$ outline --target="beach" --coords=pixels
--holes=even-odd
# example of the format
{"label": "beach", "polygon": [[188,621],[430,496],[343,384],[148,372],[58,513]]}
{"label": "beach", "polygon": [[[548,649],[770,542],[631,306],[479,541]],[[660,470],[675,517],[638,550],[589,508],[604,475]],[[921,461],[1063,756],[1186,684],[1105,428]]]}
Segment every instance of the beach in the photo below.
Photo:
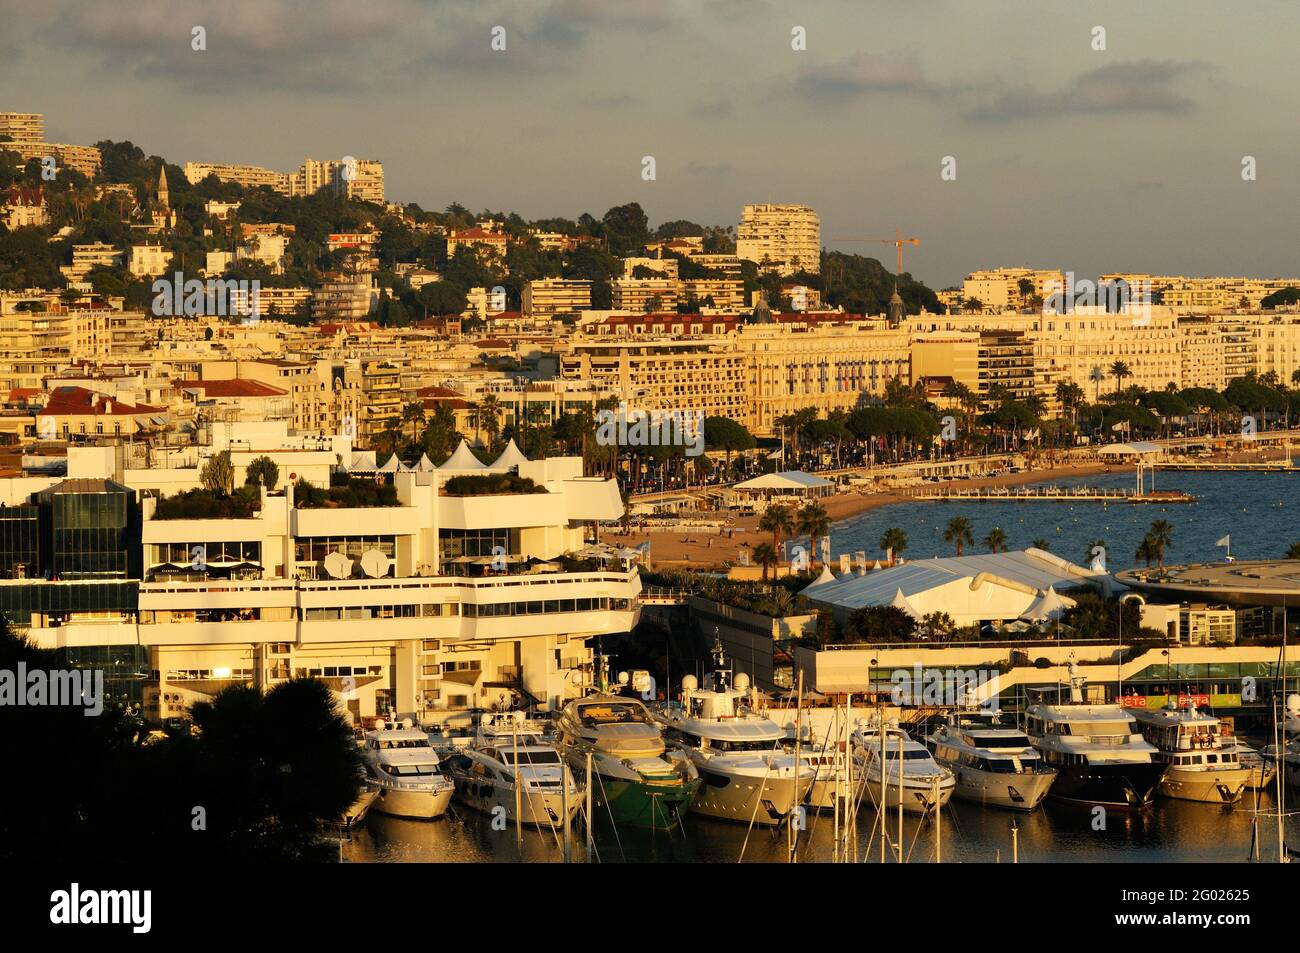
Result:
{"label": "beach", "polygon": [[[771,538],[757,529],[759,517],[754,515],[733,517],[724,512],[717,514],[723,524],[720,529],[692,528],[676,531],[634,531],[628,534],[604,532],[602,538],[620,546],[638,546],[650,540],[651,567],[658,569],[687,567],[719,569],[738,562],[741,545],[754,546]],[[1017,473],[1005,473],[995,476],[945,481],[945,486],[955,488],[1003,488],[1111,473],[1133,472],[1134,466],[1090,462],[1078,464],[1062,463]],[[834,523],[880,507],[907,501],[908,495],[898,491],[875,492],[846,491],[819,499]]]}

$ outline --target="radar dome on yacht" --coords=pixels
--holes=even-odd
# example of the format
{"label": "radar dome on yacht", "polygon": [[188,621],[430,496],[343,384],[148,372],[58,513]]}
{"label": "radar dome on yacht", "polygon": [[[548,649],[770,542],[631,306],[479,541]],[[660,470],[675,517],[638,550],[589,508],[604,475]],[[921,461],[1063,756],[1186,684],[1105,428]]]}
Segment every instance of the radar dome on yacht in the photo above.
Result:
{"label": "radar dome on yacht", "polygon": [[619,671],[617,679],[619,684],[624,686],[630,683],[630,677],[628,671]]}
{"label": "radar dome on yacht", "polygon": [[683,677],[681,681],[681,686],[684,691],[694,691],[698,686],[698,681],[696,676],[688,674]]}
{"label": "radar dome on yacht", "polygon": [[1287,696],[1285,704],[1287,711],[1293,714],[1300,713],[1300,694],[1292,693]]}
{"label": "radar dome on yacht", "polygon": [[747,691],[750,686],[750,676],[746,673],[742,672],[735,675],[733,682],[735,689],[739,691]]}

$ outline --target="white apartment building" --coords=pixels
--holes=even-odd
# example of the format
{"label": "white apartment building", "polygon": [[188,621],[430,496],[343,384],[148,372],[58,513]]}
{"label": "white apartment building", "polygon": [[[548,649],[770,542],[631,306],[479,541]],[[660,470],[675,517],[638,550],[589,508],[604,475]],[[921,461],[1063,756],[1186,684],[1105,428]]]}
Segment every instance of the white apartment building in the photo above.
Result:
{"label": "white apartment building", "polygon": [[[1065,277],[1063,271],[1059,269],[997,268],[972,272],[964,279],[961,298],[963,302],[972,299],[978,300],[985,310],[1000,311],[1013,310],[1029,297],[1037,296],[1046,302],[1052,294],[1060,292],[1064,287]],[[1020,281],[1027,281],[1032,287],[1028,296],[1021,297]]]}
{"label": "white apartment building", "polygon": [[643,279],[621,278],[612,282],[612,309],[643,313],[649,310],[656,311],[672,311],[676,310],[678,283],[674,279]]}
{"label": "white apartment building", "polygon": [[196,162],[187,162],[183,167],[183,173],[190,184],[198,184],[210,175],[214,175],[222,181],[234,182],[247,188],[268,187],[281,194],[289,195],[289,174],[251,165]]}
{"label": "white apartment building", "polygon": [[311,310],[313,318],[341,321],[355,321],[367,319],[378,304],[378,290],[372,275],[365,274],[354,277],[335,275],[322,282],[312,294]]}
{"label": "white apartment building", "polygon": [[820,219],[814,210],[804,205],[770,204],[745,205],[737,231],[736,256],[778,271],[782,276],[802,271],[817,274],[820,269]]}
{"label": "white apartment building", "polygon": [[550,278],[526,282],[522,292],[522,312],[526,315],[550,315],[591,309],[591,282],[586,280]]}
{"label": "white apartment building", "polygon": [[0,136],[7,136],[10,143],[23,143],[32,144],[44,142],[44,114],[9,112],[0,112]]}
{"label": "white apartment building", "polygon": [[289,176],[289,192],[290,196],[311,195],[323,188],[328,187],[359,200],[384,204],[384,174],[382,164],[378,160],[349,158],[339,160],[323,160],[305,159],[299,170]]}
{"label": "white apartment building", "polygon": [[170,252],[163,245],[146,244],[131,246],[128,267],[129,272],[137,278],[158,276],[166,273],[172,257]]}

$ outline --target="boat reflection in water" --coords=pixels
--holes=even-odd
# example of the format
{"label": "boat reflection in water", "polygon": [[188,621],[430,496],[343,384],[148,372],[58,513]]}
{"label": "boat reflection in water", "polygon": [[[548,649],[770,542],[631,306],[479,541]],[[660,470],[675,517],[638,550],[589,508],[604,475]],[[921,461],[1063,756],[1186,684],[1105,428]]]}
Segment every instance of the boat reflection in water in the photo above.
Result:
{"label": "boat reflection in water", "polygon": [[[1016,848],[1019,862],[1142,863],[1244,863],[1250,861],[1253,812],[1243,803],[1235,809],[1160,797],[1148,812],[1107,812],[1101,817],[1085,814],[1048,798],[1038,811],[1010,813],[954,798],[937,816],[905,815],[904,835],[912,862],[931,861],[937,824],[941,829],[943,862],[1008,863],[1013,859],[1012,824],[1016,827]],[[453,804],[452,810],[437,824],[393,818],[373,812],[341,847],[342,857],[351,862],[506,862],[561,863],[562,847],[550,830],[524,830],[522,853],[513,830],[494,831],[491,817]],[[683,818],[684,835],[598,823],[594,841],[600,861],[610,862],[735,863],[744,847],[745,862],[787,862],[786,837],[756,837],[745,824],[729,823],[690,813]],[[834,855],[834,826],[829,815],[810,814],[801,838],[800,861],[830,862]],[[869,822],[860,825],[859,841],[863,858],[874,863]],[[1261,861],[1276,860],[1275,838],[1260,837]],[[584,859],[582,824],[575,823],[573,859]],[[1300,844],[1300,817],[1288,818],[1288,842]],[[1259,792],[1259,811],[1271,810],[1271,794]]]}

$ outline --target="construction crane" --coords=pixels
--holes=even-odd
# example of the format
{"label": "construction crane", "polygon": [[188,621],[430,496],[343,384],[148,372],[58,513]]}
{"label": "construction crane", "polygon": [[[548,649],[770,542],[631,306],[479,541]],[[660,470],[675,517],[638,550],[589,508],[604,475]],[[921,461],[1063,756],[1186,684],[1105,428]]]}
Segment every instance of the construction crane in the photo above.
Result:
{"label": "construction crane", "polygon": [[901,237],[901,232],[896,230],[896,235],[892,238],[858,237],[836,237],[831,241],[850,242],[879,243],[895,245],[897,252],[897,263],[896,278],[903,273],[903,245],[919,246],[921,240],[916,237]]}

